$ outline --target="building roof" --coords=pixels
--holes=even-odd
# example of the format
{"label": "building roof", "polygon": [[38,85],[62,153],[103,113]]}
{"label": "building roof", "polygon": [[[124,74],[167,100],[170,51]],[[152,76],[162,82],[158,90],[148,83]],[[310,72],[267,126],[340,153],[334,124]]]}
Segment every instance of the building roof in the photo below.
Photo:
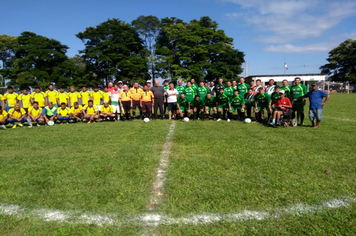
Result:
{"label": "building roof", "polygon": [[304,76],[321,76],[325,74],[317,73],[310,73],[308,74],[286,74],[270,75],[250,75],[245,78],[254,77],[284,77],[289,76],[293,77]]}

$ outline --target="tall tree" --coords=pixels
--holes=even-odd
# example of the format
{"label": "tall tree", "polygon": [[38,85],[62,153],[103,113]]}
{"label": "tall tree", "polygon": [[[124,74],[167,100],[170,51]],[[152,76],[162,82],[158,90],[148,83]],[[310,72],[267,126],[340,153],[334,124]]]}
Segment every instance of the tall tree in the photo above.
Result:
{"label": "tall tree", "polygon": [[224,31],[218,28],[218,24],[207,17],[203,17],[199,20],[193,20],[186,24],[180,20],[173,18],[168,18],[162,19],[162,29],[157,41],[157,54],[161,56],[159,65],[163,72],[163,77],[170,77],[173,81],[180,77],[186,80],[192,77],[198,79],[213,80],[219,77],[223,77],[227,79],[232,79],[237,77],[242,71],[241,65],[244,61],[244,54],[238,50],[234,49],[233,44],[233,39],[225,35]]}
{"label": "tall tree", "polygon": [[52,39],[30,32],[23,32],[17,39],[15,49],[16,52],[13,61],[13,70],[11,70],[11,84],[20,87],[38,86],[45,87],[50,83],[56,83],[68,77],[65,67],[65,62],[69,60],[66,54],[68,46],[61,44],[59,41]]}
{"label": "tall tree", "polygon": [[17,37],[3,34],[4,35],[0,35],[0,76],[1,74],[0,83],[0,87],[5,87],[5,82],[7,73],[7,69],[11,68],[12,67],[12,63],[11,62],[13,58],[15,55],[15,49],[16,41]]}
{"label": "tall tree", "polygon": [[322,73],[330,76],[329,78],[333,81],[351,81],[356,82],[356,40],[347,39],[338,46],[330,51],[327,59],[328,63],[320,67]]}
{"label": "tall tree", "polygon": [[157,76],[156,61],[156,56],[155,49],[156,39],[160,30],[160,20],[155,16],[149,15],[151,16],[139,16],[136,20],[132,21],[132,25],[143,40],[144,46],[146,50],[146,56],[148,60],[148,68],[149,68],[148,72],[151,77],[154,81]]}
{"label": "tall tree", "polygon": [[85,45],[85,49],[80,51],[84,59],[86,60],[89,72],[94,73],[102,80],[102,83],[108,83],[114,77],[119,80],[131,82],[134,80],[142,82],[147,79],[147,60],[145,56],[146,52],[143,46],[143,42],[133,27],[129,24],[123,22],[118,19],[110,19],[95,27],[89,27],[83,32],[81,32],[76,35]]}
{"label": "tall tree", "polygon": [[181,67],[180,64],[179,46],[182,35],[187,26],[185,22],[180,19],[173,17],[169,18],[163,18],[161,21],[161,29],[159,34],[157,38],[156,47],[156,53],[158,57],[157,63],[157,67],[162,78],[172,78],[173,80],[177,79],[182,76],[187,79],[189,72],[187,69]]}

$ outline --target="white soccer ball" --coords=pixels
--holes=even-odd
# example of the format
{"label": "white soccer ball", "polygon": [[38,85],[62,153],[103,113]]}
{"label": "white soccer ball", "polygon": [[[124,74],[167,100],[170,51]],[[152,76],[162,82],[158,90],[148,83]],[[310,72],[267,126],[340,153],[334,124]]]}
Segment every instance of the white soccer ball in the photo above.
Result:
{"label": "white soccer ball", "polygon": [[150,120],[149,118],[144,118],[144,122],[148,123]]}
{"label": "white soccer ball", "polygon": [[251,119],[249,118],[247,118],[243,121],[246,123],[251,123]]}
{"label": "white soccer ball", "polygon": [[53,126],[55,124],[54,121],[50,121],[46,124],[48,124],[48,126]]}
{"label": "white soccer ball", "polygon": [[185,122],[189,122],[189,118],[188,117],[184,117],[186,118],[183,118],[184,123]]}

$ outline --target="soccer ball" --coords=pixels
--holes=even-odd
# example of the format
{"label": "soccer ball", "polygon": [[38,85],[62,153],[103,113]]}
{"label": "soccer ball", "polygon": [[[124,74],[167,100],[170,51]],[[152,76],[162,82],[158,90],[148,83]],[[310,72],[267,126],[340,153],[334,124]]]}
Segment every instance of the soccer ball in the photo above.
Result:
{"label": "soccer ball", "polygon": [[189,118],[187,117],[186,117],[182,120],[185,122],[189,122]]}
{"label": "soccer ball", "polygon": [[145,119],[144,117],[144,122],[148,123],[150,120],[150,119],[146,117]]}
{"label": "soccer ball", "polygon": [[48,126],[53,126],[55,124],[54,121],[50,121],[46,124],[48,124]]}
{"label": "soccer ball", "polygon": [[249,118],[247,118],[243,121],[246,123],[251,123],[251,119]]}

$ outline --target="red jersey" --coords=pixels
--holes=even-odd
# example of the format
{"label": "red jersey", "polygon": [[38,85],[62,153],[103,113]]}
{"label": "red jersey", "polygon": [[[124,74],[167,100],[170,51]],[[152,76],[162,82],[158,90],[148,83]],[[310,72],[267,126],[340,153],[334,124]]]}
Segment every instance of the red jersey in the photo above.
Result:
{"label": "red jersey", "polygon": [[[278,106],[283,105],[288,106],[292,106],[291,102],[290,102],[289,98],[285,97],[282,100],[279,96],[279,98],[277,98],[275,105]],[[285,111],[289,111],[289,108],[282,107],[284,108],[280,108],[283,109]]]}

